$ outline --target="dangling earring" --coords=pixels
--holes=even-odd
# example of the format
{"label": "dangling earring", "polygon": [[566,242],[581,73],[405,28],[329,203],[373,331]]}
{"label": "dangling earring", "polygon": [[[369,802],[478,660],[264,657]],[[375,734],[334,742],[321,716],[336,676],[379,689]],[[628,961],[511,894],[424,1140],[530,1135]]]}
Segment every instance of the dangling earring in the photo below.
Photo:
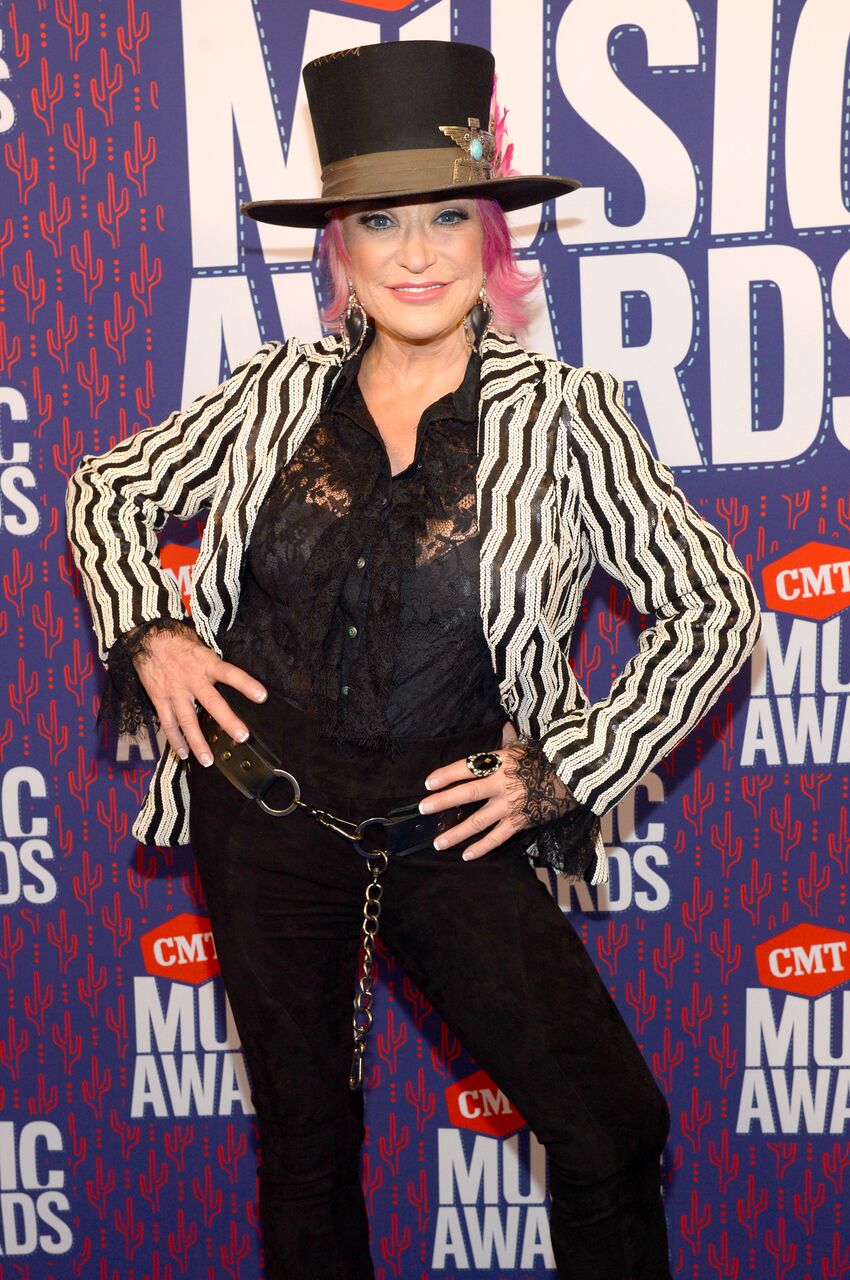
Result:
{"label": "dangling earring", "polygon": [[357,354],[362,345],[368,322],[367,313],[357,297],[353,283],[348,279],[349,295],[347,305],[340,318],[340,333],[343,345],[343,359],[347,359]]}
{"label": "dangling earring", "polygon": [[486,291],[486,274],[478,295],[478,299],[464,319],[464,326],[468,342],[474,350],[478,350],[480,342],[492,323],[493,310]]}

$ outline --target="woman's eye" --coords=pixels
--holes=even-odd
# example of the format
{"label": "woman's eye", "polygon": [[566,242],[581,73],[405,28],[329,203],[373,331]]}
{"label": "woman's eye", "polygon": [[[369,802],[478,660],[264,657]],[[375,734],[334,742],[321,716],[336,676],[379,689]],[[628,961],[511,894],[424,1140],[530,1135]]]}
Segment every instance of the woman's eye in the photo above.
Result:
{"label": "woman's eye", "polygon": [[454,209],[448,209],[441,212],[437,217],[436,221],[444,225],[454,225],[459,222],[467,220],[467,216],[463,211]]}
{"label": "woman's eye", "polygon": [[374,230],[381,230],[391,226],[391,220],[387,214],[378,214],[368,215],[364,216],[361,220],[362,225]]}

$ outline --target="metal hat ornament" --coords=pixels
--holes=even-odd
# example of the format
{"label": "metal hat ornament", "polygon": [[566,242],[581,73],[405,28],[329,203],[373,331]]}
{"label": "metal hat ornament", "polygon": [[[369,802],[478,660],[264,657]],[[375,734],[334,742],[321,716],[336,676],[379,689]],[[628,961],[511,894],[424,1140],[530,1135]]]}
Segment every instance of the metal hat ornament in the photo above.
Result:
{"label": "metal hat ornament", "polygon": [[569,177],[520,174],[499,164],[497,122],[490,118],[496,64],[489,50],[475,45],[440,41],[383,42],[344,50],[310,61],[302,71],[321,167],[321,198],[256,200],[242,203],[242,212],[258,221],[287,226],[323,227],[331,210],[417,198],[437,200],[445,196],[490,197],[506,211],[526,207],[575,190],[582,184]]}

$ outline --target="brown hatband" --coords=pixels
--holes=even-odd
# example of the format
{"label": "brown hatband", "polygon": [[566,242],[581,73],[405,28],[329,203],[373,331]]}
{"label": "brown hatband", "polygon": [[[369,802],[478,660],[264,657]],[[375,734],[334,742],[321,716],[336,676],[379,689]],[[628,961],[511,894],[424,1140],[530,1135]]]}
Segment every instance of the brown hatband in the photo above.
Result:
{"label": "brown hatband", "polygon": [[323,199],[367,199],[377,191],[415,192],[455,185],[459,187],[492,180],[492,167],[484,161],[476,161],[452,147],[395,150],[357,155],[340,160],[326,166],[321,170]]}

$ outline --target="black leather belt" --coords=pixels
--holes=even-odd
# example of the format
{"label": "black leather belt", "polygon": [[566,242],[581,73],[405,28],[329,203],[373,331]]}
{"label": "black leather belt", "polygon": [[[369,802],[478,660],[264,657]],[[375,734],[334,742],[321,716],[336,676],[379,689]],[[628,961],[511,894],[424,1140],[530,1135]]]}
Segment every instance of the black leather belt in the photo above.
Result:
{"label": "black leather belt", "polygon": [[[263,811],[274,817],[285,817],[300,806],[319,823],[349,840],[363,857],[374,858],[385,852],[401,856],[429,848],[437,835],[463,821],[477,807],[478,801],[425,816],[419,812],[418,801],[390,810],[388,814],[364,819],[357,823],[334,815],[303,800],[299,780],[284,767],[277,755],[253,729],[246,742],[237,742],[219,725],[204,707],[198,713],[199,723],[211,748],[215,765],[242,794],[255,800]],[[291,791],[286,804],[274,806],[266,799],[279,783],[284,783]]]}

